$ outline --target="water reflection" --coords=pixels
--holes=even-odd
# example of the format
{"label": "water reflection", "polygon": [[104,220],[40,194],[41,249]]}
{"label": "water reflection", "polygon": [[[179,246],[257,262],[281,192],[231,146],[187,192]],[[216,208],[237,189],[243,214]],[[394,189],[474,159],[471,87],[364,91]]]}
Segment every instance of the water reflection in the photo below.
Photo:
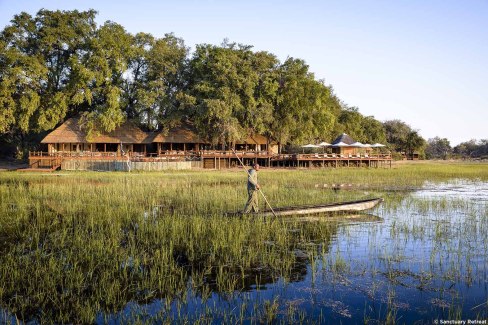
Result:
{"label": "water reflection", "polygon": [[[325,236],[315,237],[313,241],[300,243],[295,247],[288,248],[296,258],[288,274],[278,274],[275,269],[259,267],[245,270],[243,274],[235,271],[234,275],[243,283],[238,291],[229,292],[221,289],[216,283],[219,276],[216,272],[212,272],[207,275],[203,286],[189,289],[186,300],[173,302],[168,306],[162,298],[143,305],[132,302],[128,303],[121,312],[113,314],[99,314],[98,323],[107,323],[133,322],[139,318],[141,314],[150,315],[144,321],[155,321],[180,319],[191,322],[202,320],[202,316],[210,311],[210,319],[216,322],[234,322],[240,320],[247,322],[264,322],[268,321],[266,314],[268,308],[276,308],[276,317],[292,321],[298,321],[298,314],[300,309],[306,310],[311,313],[306,317],[317,317],[317,311],[308,307],[311,302],[324,309],[329,309],[342,317],[351,318],[350,313],[346,305],[334,298],[322,301],[321,295],[327,292],[316,278],[318,273],[328,272],[321,261],[317,261],[318,256],[329,256],[331,246],[337,240],[338,232],[352,226],[359,226],[370,223],[380,223],[384,220],[376,215],[368,214],[347,214],[327,215],[280,218],[284,222],[306,225],[307,232],[319,226],[326,226],[328,230]],[[347,282],[346,278],[340,275],[340,265],[336,264],[337,272],[336,276]],[[299,235],[300,229],[290,229],[291,234]],[[266,242],[267,246],[273,247],[274,242]]]}
{"label": "water reflection", "polygon": [[[66,256],[56,253],[56,244],[50,240],[47,229],[41,246],[21,254],[19,258],[27,263],[49,263],[63,266],[64,270],[53,293],[50,288],[43,294],[47,297],[53,294],[61,295],[66,303],[60,305],[45,301],[37,303],[28,294],[32,289],[32,282],[22,281],[11,284],[16,291],[6,291],[3,295],[2,306],[10,306],[0,314],[0,321],[6,323],[16,323],[18,319],[35,323],[40,322],[57,322],[61,313],[66,322],[80,322],[79,314],[84,311],[79,307],[91,309],[99,307],[97,322],[102,323],[109,321],[118,322],[122,320],[130,322],[135,321],[141,315],[135,310],[149,308],[152,317],[178,318],[177,309],[185,308],[190,318],[197,319],[207,302],[216,306],[249,303],[242,313],[253,313],[253,305],[262,301],[257,295],[267,297],[269,293],[294,284],[308,283],[312,270],[311,265],[318,255],[325,256],[329,254],[331,243],[336,239],[338,230],[349,223],[379,222],[380,218],[372,215],[342,215],[336,217],[306,218],[283,220],[287,225],[288,234],[292,239],[288,247],[284,247],[281,243],[270,241],[263,242],[262,249],[282,259],[274,261],[276,265],[264,264],[256,264],[246,268],[236,265],[209,265],[206,260],[192,261],[189,257],[190,252],[175,248],[173,252],[173,258],[176,265],[181,271],[172,281],[176,281],[176,290],[160,290],[147,286],[145,278],[150,275],[153,266],[138,262],[132,257],[119,262],[119,267],[116,273],[109,265],[99,265],[94,278],[85,280],[85,288],[62,287],[71,280],[77,267],[66,260]],[[115,300],[101,301],[96,279],[105,279],[99,286],[106,287],[106,281],[112,282],[117,291],[109,294],[118,296]],[[121,248],[133,239],[134,232],[139,231],[142,226],[136,227],[132,225],[122,231]],[[84,228],[84,216],[77,216],[77,228]],[[90,265],[83,267],[85,276],[92,272]],[[53,216],[59,218],[59,213],[48,209]],[[31,213],[29,218],[35,223],[36,214]],[[54,231],[60,231],[59,225],[55,224]],[[307,242],[300,239],[306,233]],[[224,317],[218,313],[211,317]],[[112,315],[111,310],[121,310]],[[298,291],[303,291],[302,284]]]}

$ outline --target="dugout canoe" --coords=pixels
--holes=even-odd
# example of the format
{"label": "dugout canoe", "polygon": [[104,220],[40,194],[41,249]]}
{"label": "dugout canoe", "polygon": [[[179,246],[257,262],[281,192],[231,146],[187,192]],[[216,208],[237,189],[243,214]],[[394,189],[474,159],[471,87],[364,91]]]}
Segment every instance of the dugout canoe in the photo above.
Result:
{"label": "dugout canoe", "polygon": [[[306,215],[326,213],[347,212],[353,212],[362,211],[366,210],[371,209],[384,200],[381,198],[376,198],[372,199],[345,202],[328,204],[318,205],[313,205],[277,208],[273,208],[276,216],[291,216]],[[257,213],[257,215],[266,217],[273,216],[273,212],[270,210],[265,210]]]}

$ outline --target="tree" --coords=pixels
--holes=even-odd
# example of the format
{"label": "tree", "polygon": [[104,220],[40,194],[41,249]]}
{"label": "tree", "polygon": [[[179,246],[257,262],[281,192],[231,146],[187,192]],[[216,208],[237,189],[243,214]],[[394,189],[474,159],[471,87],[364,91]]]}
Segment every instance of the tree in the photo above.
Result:
{"label": "tree", "polygon": [[405,149],[405,153],[408,155],[413,156],[414,152],[417,151],[422,151],[426,143],[424,139],[419,135],[417,131],[413,130],[411,130],[407,135],[405,142],[403,145]]}
{"label": "tree", "polygon": [[458,145],[453,148],[453,153],[463,156],[465,158],[480,158],[484,157],[484,158],[488,157],[488,139],[480,140],[478,141],[474,139],[462,143]]}
{"label": "tree", "polygon": [[265,52],[252,53],[251,47],[224,42],[223,46],[199,45],[190,62],[190,76],[187,101],[192,102],[189,109],[189,116],[194,122],[201,135],[213,143],[230,143],[254,133],[265,132],[272,118],[274,93],[278,87],[273,77],[274,67],[277,62],[275,57]]}
{"label": "tree", "polygon": [[331,89],[324,85],[323,81],[316,81],[313,74],[308,71],[308,67],[303,60],[288,58],[279,68],[279,88],[277,94],[273,115],[274,119],[270,127],[270,132],[275,139],[281,144],[310,142],[316,139],[323,139],[325,135],[329,133],[335,122],[336,118],[328,105],[331,101],[332,94]]}
{"label": "tree", "polygon": [[[55,11],[41,10],[33,17],[26,13],[17,14],[0,35],[0,131],[3,143],[14,144],[21,153],[29,147],[35,146],[46,132],[53,129],[69,117],[81,116],[81,122],[90,137],[94,133],[112,131],[128,118],[151,130],[174,126],[186,122],[192,122],[201,137],[213,143],[229,144],[255,134],[263,134],[282,144],[296,144],[330,139],[340,131],[349,133],[360,142],[383,142],[385,135],[379,122],[372,117],[364,117],[357,108],[346,107],[323,80],[316,80],[304,60],[289,58],[282,63],[271,53],[263,51],[254,52],[250,46],[226,42],[219,46],[200,44],[190,58],[183,40],[169,33],[160,39],[146,33],[130,34],[119,24],[109,21],[100,26],[95,23],[96,11]],[[415,134],[410,134],[411,128],[405,125],[405,130],[389,132],[398,138],[391,140],[399,149],[406,150],[416,144]]]}
{"label": "tree", "polygon": [[423,146],[425,145],[425,141],[418,133],[418,131],[414,130],[407,124],[399,120],[390,120],[383,123],[385,129],[387,142],[388,142],[394,151],[398,152],[402,152],[406,154],[413,154],[414,151],[422,150]]}
{"label": "tree", "polygon": [[386,137],[385,130],[382,124],[372,116],[365,116],[360,113],[358,107],[349,107],[342,103],[343,108],[338,115],[338,122],[335,130],[335,134],[347,133],[350,136],[357,141],[364,143],[386,143]]}
{"label": "tree", "polygon": [[339,134],[346,133],[354,139],[358,141],[364,141],[365,139],[364,130],[362,126],[364,117],[360,112],[359,114],[358,108],[354,107],[346,107],[340,112],[338,119],[338,124],[339,124],[338,128]]}
{"label": "tree", "polygon": [[78,111],[82,117],[82,122],[87,130],[90,137],[93,132],[110,132],[123,123],[126,117],[121,105],[123,77],[128,68],[128,63],[132,50],[131,46],[132,42],[132,36],[126,32],[121,25],[108,21],[97,30],[95,35],[90,42],[90,51],[89,55],[85,56],[78,67],[81,72],[80,75],[84,77],[84,85],[86,88],[84,99],[80,103],[85,105]]}
{"label": "tree", "polygon": [[406,141],[408,135],[412,130],[410,126],[403,122],[399,120],[389,120],[382,123],[385,129],[386,137],[387,142],[388,142],[393,150],[397,152],[404,152],[406,151],[405,147]]}
{"label": "tree", "polygon": [[447,159],[450,154],[451,154],[452,150],[450,143],[446,138],[434,137],[436,138],[432,138],[427,141],[427,145],[425,151],[427,160],[428,159]]}
{"label": "tree", "polygon": [[384,144],[387,143],[386,138],[386,133],[382,123],[374,118],[373,116],[367,116],[362,119],[363,137],[361,140],[364,143],[369,143],[371,144],[376,143],[380,143]]}
{"label": "tree", "polygon": [[126,114],[131,119],[137,119],[149,129],[154,129],[163,124],[174,124],[173,121],[184,118],[179,99],[185,84],[184,77],[184,72],[188,50],[185,46],[183,40],[176,37],[172,34],[166,34],[164,38],[158,39],[147,33],[138,33],[132,40],[132,51],[128,63],[128,70],[124,73],[123,88],[123,95]]}
{"label": "tree", "polygon": [[0,116],[0,132],[7,134],[11,141],[15,141],[19,144],[18,151],[23,151],[27,144],[25,140],[31,134],[52,129],[65,118],[68,113],[70,105],[78,105],[82,99],[83,87],[79,85],[81,81],[72,77],[79,58],[88,53],[89,44],[94,34],[96,27],[94,20],[96,12],[92,10],[84,12],[72,11],[54,11],[40,10],[34,18],[25,12],[13,17],[10,25],[3,30],[0,37],[0,105],[2,109]]}
{"label": "tree", "polygon": [[198,45],[190,63],[191,77],[190,93],[195,103],[190,114],[202,136],[213,143],[227,143],[243,137],[244,131],[237,117],[237,112],[242,110],[244,102],[242,96],[249,95],[249,91],[242,89],[243,84],[239,81],[245,76],[239,74],[242,61],[237,50],[232,46],[219,47],[210,45]]}
{"label": "tree", "polygon": [[279,87],[278,72],[279,61],[274,54],[262,51],[260,52],[255,52],[252,56],[252,68],[257,74],[257,82],[254,89],[254,97],[256,104],[253,111],[248,115],[249,121],[249,127],[252,133],[257,134],[265,134],[271,137],[270,126],[273,121],[273,115],[277,94]]}

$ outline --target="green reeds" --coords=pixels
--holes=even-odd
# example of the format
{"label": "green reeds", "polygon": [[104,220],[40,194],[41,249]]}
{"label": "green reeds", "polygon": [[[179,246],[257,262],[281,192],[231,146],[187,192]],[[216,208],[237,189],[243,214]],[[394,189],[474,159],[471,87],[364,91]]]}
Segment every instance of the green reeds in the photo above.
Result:
{"label": "green reeds", "polygon": [[[36,319],[44,323],[92,323],[100,312],[111,313],[119,311],[129,302],[147,303],[157,299],[164,299],[166,306],[158,319],[171,321],[170,311],[191,299],[189,292],[206,302],[214,292],[231,297],[280,279],[286,283],[296,278],[310,262],[314,280],[321,263],[329,266],[326,270],[345,276],[353,270],[351,258],[336,250],[331,256],[329,247],[340,230],[339,222],[307,222],[249,217],[225,217],[224,212],[241,210],[246,200],[245,177],[239,171],[187,171],[164,173],[65,173],[42,175],[32,175],[17,173],[0,173],[0,306],[24,321]],[[463,200],[405,199],[404,192],[421,187],[427,181],[446,181],[453,177],[488,181],[488,169],[481,165],[439,165],[420,164],[388,169],[261,170],[259,178],[268,198],[273,207],[355,200],[379,196],[388,198],[377,212],[383,216],[412,211],[444,221],[450,210],[463,211],[469,217],[459,222],[456,231],[480,234],[487,229],[486,207],[481,213],[471,204]],[[463,259],[467,252],[454,240],[447,249],[440,244],[450,237],[460,234],[426,218],[418,220],[396,220],[394,216],[388,232],[393,240],[420,239],[429,238],[439,245],[434,254],[456,254]],[[254,313],[262,321],[275,321],[279,304],[273,299]],[[400,262],[397,251],[385,251],[384,256],[389,266]],[[221,319],[243,320],[243,310],[239,316],[220,315]],[[306,317],[292,310],[289,316],[296,320]],[[461,276],[452,270],[444,273],[445,278]],[[439,255],[434,255],[431,268],[436,269]],[[386,316],[388,322],[398,315],[391,313]]]}

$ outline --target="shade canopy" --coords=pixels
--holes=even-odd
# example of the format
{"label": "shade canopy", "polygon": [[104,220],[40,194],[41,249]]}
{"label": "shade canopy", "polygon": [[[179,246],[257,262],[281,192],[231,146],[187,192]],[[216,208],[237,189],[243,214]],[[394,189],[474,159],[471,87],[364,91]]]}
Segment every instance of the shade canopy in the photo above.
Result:
{"label": "shade canopy", "polygon": [[304,145],[300,147],[307,148],[317,148],[321,147],[321,146],[313,144],[306,144],[308,145]]}
{"label": "shade canopy", "polygon": [[330,145],[333,147],[347,147],[351,145],[348,144],[343,142],[339,142],[334,144]]}
{"label": "shade canopy", "polygon": [[331,146],[331,144],[326,142],[322,142],[318,144],[318,146],[323,147]]}
{"label": "shade canopy", "polygon": [[372,145],[370,146],[374,148],[385,147],[385,145],[378,143],[376,143]]}
{"label": "shade canopy", "polygon": [[348,146],[355,147],[364,147],[364,145],[360,142],[355,142],[351,144]]}

